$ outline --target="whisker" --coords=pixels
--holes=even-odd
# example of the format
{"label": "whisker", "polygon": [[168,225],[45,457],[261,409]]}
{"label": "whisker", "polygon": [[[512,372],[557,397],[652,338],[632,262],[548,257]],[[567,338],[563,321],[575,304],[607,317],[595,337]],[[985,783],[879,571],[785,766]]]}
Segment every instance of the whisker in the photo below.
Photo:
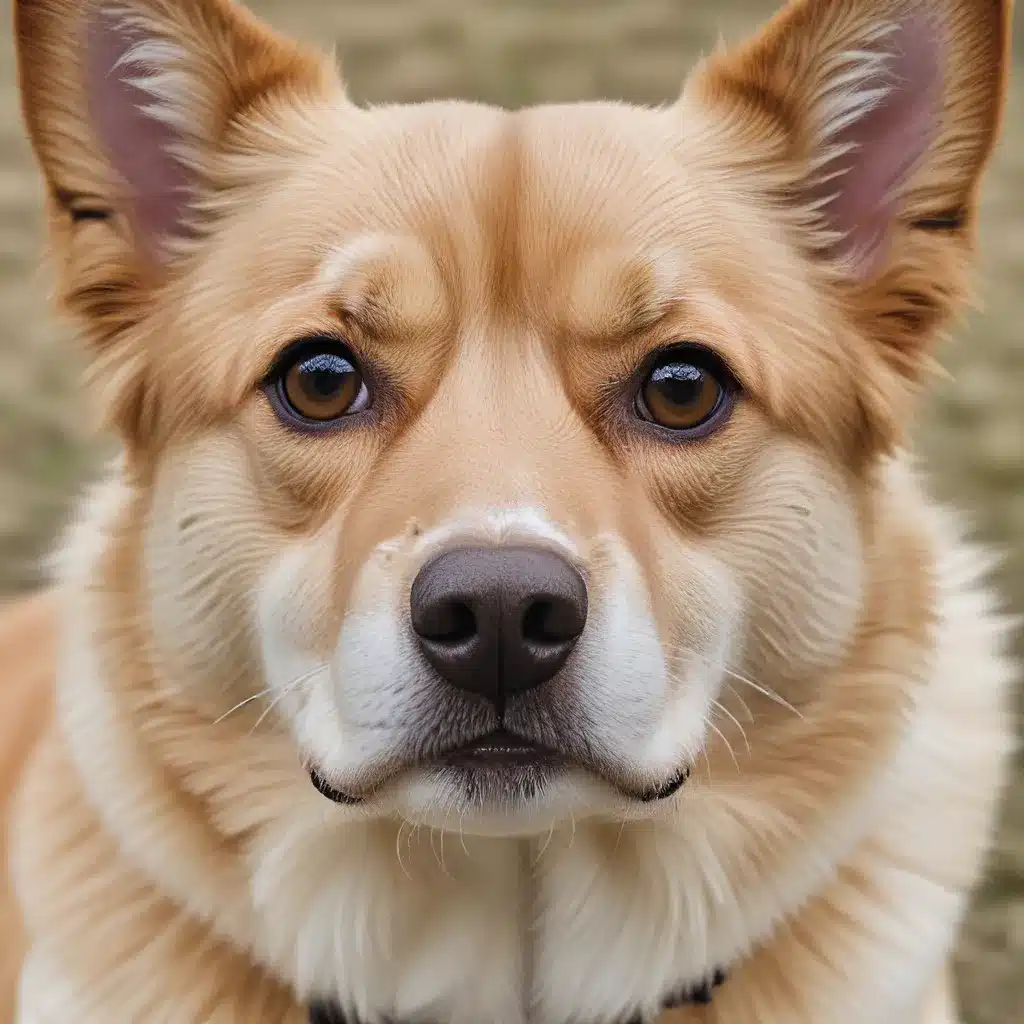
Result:
{"label": "whisker", "polygon": [[287,692],[304,683],[321,672],[329,669],[329,664],[324,662],[304,672],[290,680],[282,689]]}
{"label": "whisker", "polygon": [[732,684],[727,682],[726,685],[733,696],[743,710],[749,722],[753,722],[754,717],[749,707],[739,694],[736,689]]}
{"label": "whisker", "polygon": [[213,724],[218,725],[236,711],[250,703],[271,692],[271,688],[267,687],[243,699],[223,714],[216,718]]}
{"label": "whisker", "polygon": [[296,677],[284,686],[275,698],[265,708],[248,734],[253,735],[262,722],[281,701],[295,691],[300,685],[321,672],[329,670],[329,666],[325,663]]}
{"label": "whisker", "polygon": [[260,715],[255,723],[249,731],[249,736],[253,735],[263,721],[283,698],[288,695],[288,691],[282,691],[267,705]]}
{"label": "whisker", "polygon": [[709,784],[713,782],[713,778],[711,766],[706,745],[702,747],[701,752],[704,758],[706,764],[708,775]]}
{"label": "whisker", "polygon": [[452,811],[452,805],[449,801],[446,811],[444,822],[440,832],[439,842],[440,844],[440,865],[442,872],[446,878],[453,879],[447,870],[445,862],[444,843],[447,830],[448,821]]}
{"label": "whisker", "polygon": [[[234,713],[254,701],[271,693],[276,687],[269,686],[243,699],[215,720],[213,724],[218,725]],[[282,696],[295,688],[326,668],[327,664],[320,664],[292,679],[282,687]]]}
{"label": "whisker", "polygon": [[418,841],[418,835],[423,819],[423,815],[428,812],[426,807],[421,814],[414,821],[410,823],[410,828],[407,836],[406,845],[407,851],[412,855],[412,845],[414,840]]}
{"label": "whisker", "polygon": [[805,718],[803,713],[775,692],[739,674],[723,665],[721,670],[733,679],[750,687],[775,703],[789,711],[801,720]]}
{"label": "whisker", "polygon": [[732,721],[740,732],[748,755],[751,753],[749,742],[744,729],[740,722],[736,718],[718,699],[712,701],[714,707],[718,709]]}
{"label": "whisker", "polygon": [[431,852],[434,856],[435,862],[441,869],[444,874],[443,857],[443,838],[441,841],[441,855],[439,856],[435,840],[438,829],[429,828],[429,839]]}
{"label": "whisker", "polygon": [[617,853],[627,822],[627,819],[623,818],[620,823],[612,853]]}
{"label": "whisker", "polygon": [[802,720],[806,717],[795,707],[773,690],[744,676],[732,669],[726,664],[716,661],[687,645],[680,644],[675,646],[675,652],[680,653],[686,653],[707,665],[716,667],[725,675],[741,683],[750,687],[773,702],[789,711]]}
{"label": "whisker", "polygon": [[411,881],[412,877],[405,864],[402,858],[401,845],[401,840],[403,831],[408,823],[404,818],[400,820],[399,828],[396,835],[396,840],[395,844],[396,856],[401,869],[405,875],[407,879]]}
{"label": "whisker", "polygon": [[552,817],[547,836],[542,846],[533,861],[532,866],[536,867],[546,851],[551,841],[555,828],[556,820],[554,816]]}
{"label": "whisker", "polygon": [[740,770],[740,766],[732,747],[728,740],[724,735],[713,723],[709,718],[707,722],[708,727],[715,732],[725,745],[738,772]]}

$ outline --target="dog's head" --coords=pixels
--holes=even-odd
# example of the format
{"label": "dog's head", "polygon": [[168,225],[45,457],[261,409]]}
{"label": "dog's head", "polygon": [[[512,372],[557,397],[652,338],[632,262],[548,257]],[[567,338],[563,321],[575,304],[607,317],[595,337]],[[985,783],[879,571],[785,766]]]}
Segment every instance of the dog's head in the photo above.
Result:
{"label": "dog's head", "polygon": [[600,103],[506,111],[461,102],[360,109],[348,100],[331,62],[279,38],[226,0],[17,0],[16,15],[26,119],[44,172],[64,302],[84,325],[103,409],[124,438],[139,527],[134,561],[161,678],[212,718],[257,697],[322,791],[358,814],[388,813],[505,832],[543,828],[562,816],[660,814],[706,752],[715,757],[752,707],[749,742],[798,774],[802,723],[831,735],[852,773],[870,732],[828,717],[836,672],[865,630],[877,566],[879,468],[897,443],[938,334],[961,297],[981,174],[999,119],[1009,5],[991,0],[798,0],[746,46],[714,53],[693,71],[678,102],[657,110]]}

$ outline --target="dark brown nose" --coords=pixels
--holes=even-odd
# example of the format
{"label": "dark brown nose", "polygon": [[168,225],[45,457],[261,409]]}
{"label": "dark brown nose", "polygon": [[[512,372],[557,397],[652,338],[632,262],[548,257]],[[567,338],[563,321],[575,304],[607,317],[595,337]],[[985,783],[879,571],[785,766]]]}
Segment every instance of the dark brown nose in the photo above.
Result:
{"label": "dark brown nose", "polygon": [[468,548],[451,550],[434,557],[421,568],[411,587],[411,622],[425,657],[444,679],[461,690],[487,698],[502,712],[506,699],[546,682],[562,667],[585,626],[588,606],[587,588],[582,576],[568,561],[553,552],[538,548]]}

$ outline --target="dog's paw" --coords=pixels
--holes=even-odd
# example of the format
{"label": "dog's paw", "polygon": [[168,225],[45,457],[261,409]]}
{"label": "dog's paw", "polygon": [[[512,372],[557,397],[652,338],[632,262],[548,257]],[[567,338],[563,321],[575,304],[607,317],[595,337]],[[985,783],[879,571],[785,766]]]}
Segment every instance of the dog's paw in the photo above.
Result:
{"label": "dog's paw", "polygon": [[715,969],[713,973],[702,981],[694,984],[689,984],[678,989],[663,998],[662,1005],[663,1009],[671,1009],[688,1005],[706,1005],[712,1002],[714,990],[723,984],[727,977],[726,972],[720,969]]}

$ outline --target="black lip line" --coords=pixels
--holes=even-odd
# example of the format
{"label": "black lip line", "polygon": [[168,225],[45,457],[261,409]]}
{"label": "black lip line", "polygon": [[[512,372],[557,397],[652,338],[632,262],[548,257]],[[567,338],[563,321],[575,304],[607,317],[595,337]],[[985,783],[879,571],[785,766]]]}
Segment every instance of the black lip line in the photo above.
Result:
{"label": "black lip line", "polygon": [[[645,803],[652,803],[667,799],[675,795],[690,778],[691,770],[689,766],[685,766],[662,787],[642,793],[631,793],[620,789],[612,784],[615,789],[632,799]],[[315,788],[328,799],[341,805],[356,806],[364,803],[367,797],[349,795],[329,784],[315,767],[310,767],[307,772]],[[409,767],[451,767],[438,763],[436,758]],[[442,757],[451,755],[472,746],[472,744],[464,744],[437,756]],[[543,748],[537,748],[539,753],[543,756]]]}
{"label": "black lip line", "polygon": [[[418,768],[443,768],[452,766],[444,764],[444,759],[464,753],[521,753],[525,751],[535,752],[539,758],[561,756],[524,738],[520,747],[487,748],[477,751],[473,751],[474,746],[481,744],[491,733],[440,751],[430,756],[401,766],[397,771],[391,772],[384,778],[379,780],[374,790],[378,789],[403,771]],[[359,796],[346,793],[331,785],[315,766],[310,765],[307,769],[310,779],[317,791],[333,802],[350,806],[360,805],[372,796],[372,792],[364,796]],[[510,733],[509,740],[515,739]]]}
{"label": "black lip line", "polygon": [[308,772],[310,779],[317,790],[328,799],[338,804],[354,806],[364,802],[364,798],[349,795],[331,786],[315,767],[309,767]]}
{"label": "black lip line", "polygon": [[674,795],[689,779],[691,772],[690,766],[685,766],[661,788],[636,797],[640,802],[651,803],[666,799]]}

